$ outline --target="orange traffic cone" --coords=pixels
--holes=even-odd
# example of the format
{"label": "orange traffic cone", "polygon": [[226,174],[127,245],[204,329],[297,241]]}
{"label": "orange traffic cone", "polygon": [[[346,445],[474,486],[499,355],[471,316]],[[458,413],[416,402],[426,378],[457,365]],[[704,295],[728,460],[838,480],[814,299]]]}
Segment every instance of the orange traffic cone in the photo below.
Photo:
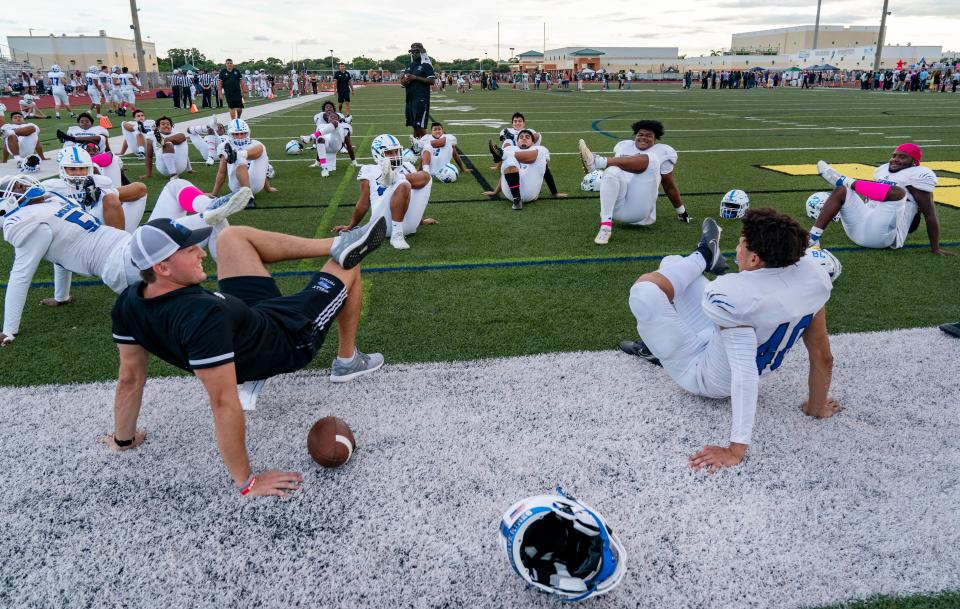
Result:
{"label": "orange traffic cone", "polygon": [[105,129],[109,129],[114,128],[109,119],[107,115],[100,115],[99,126]]}
{"label": "orange traffic cone", "polygon": [[197,113],[199,112],[195,104],[196,103],[192,103],[190,108],[190,112],[193,113]]}
{"label": "orange traffic cone", "polygon": [[272,90],[271,89],[268,95],[268,99],[274,99],[275,96],[274,95]]}

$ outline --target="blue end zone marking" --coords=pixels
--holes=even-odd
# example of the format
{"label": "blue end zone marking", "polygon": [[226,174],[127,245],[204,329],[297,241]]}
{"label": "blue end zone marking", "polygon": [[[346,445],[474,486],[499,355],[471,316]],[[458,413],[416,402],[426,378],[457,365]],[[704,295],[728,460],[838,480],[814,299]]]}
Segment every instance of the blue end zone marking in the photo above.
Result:
{"label": "blue end zone marking", "polygon": [[[456,263],[425,265],[365,268],[362,272],[367,274],[380,273],[484,269],[571,265],[634,262],[659,260],[670,254],[654,254],[652,255],[615,257],[532,260],[475,263]],[[307,270],[303,271],[286,271],[273,273],[274,277],[312,276],[317,270]],[[828,248],[832,252],[853,252],[868,251],[872,249],[857,246]],[[104,285],[99,280],[72,281],[72,286],[93,286]],[[53,281],[33,282],[30,288],[54,287]],[[930,244],[909,244],[900,249],[916,249],[927,248]],[[959,247],[960,242],[940,243],[944,247]],[[733,256],[735,252],[723,252],[724,256]],[[208,280],[216,281],[216,276],[209,276]],[[6,289],[7,284],[0,284],[0,289]]]}
{"label": "blue end zone marking", "polygon": [[624,138],[622,138],[610,133],[603,130],[599,128],[599,124],[603,121],[619,117],[626,116],[632,116],[632,114],[623,113],[619,114],[612,115],[595,120],[591,125],[592,129],[605,136],[618,141]]}

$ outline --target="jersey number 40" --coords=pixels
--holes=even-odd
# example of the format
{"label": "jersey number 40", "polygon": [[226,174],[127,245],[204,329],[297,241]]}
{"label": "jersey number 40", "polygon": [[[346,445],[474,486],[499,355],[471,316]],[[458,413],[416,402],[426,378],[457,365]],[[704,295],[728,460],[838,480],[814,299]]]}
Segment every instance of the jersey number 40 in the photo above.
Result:
{"label": "jersey number 40", "polygon": [[802,318],[793,329],[784,348],[780,349],[781,344],[790,324],[786,323],[780,324],[766,342],[758,346],[756,359],[758,371],[761,375],[768,365],[772,372],[780,367],[785,356],[812,321],[813,315],[809,314]]}

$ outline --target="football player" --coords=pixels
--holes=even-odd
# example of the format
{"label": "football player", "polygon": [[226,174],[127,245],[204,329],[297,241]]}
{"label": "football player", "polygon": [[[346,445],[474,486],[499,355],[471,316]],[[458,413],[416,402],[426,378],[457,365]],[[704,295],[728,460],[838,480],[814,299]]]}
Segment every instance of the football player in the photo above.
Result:
{"label": "football player", "polygon": [[31,94],[24,94],[22,98],[19,101],[20,110],[25,118],[39,118],[44,119],[49,118],[37,107],[37,98]]}
{"label": "football player", "polygon": [[109,150],[109,133],[105,128],[93,124],[93,118],[88,112],[82,112],[77,118],[77,124],[69,127],[66,133],[58,129],[56,135],[59,141],[63,144],[63,148],[87,144],[91,144],[95,146],[98,152],[104,152]]}
{"label": "football player", "polygon": [[[39,140],[39,127],[32,123],[25,123],[23,112],[15,111],[10,113],[10,123],[4,124],[0,130],[4,138],[3,159],[5,164],[12,155],[14,161],[20,166],[22,171],[29,172],[35,172],[40,160],[47,160]],[[29,163],[24,162],[24,158],[35,156],[35,160],[31,158]]]}
{"label": "football player", "polygon": [[634,139],[619,142],[614,148],[614,156],[609,158],[593,154],[583,140],[579,141],[581,161],[587,174],[599,169],[603,172],[600,184],[600,228],[594,240],[595,244],[606,245],[611,237],[613,220],[641,226],[653,224],[656,219],[656,200],[661,186],[675,209],[678,220],[689,223],[692,219],[685,208],[673,174],[678,155],[672,147],[658,142],[663,135],[663,126],[658,120],[640,120],[631,125]]}
{"label": "football player", "polygon": [[931,252],[943,256],[952,256],[958,253],[940,248],[940,227],[932,195],[938,179],[933,171],[919,165],[923,155],[920,147],[911,143],[903,143],[894,150],[889,162],[877,168],[874,173],[875,181],[856,180],[842,176],[824,161],[817,162],[819,174],[835,188],[823,205],[810,232],[811,246],[818,247],[824,231],[837,214],[848,237],[860,246],[870,248],[902,248],[908,235],[918,228],[922,216],[925,221]]}
{"label": "football player", "polygon": [[289,97],[300,96],[299,81],[299,77],[296,70],[291,70],[289,78],[290,86],[290,90]]}
{"label": "football player", "polygon": [[114,93],[115,89],[113,79],[108,66],[102,65],[100,69],[99,76],[100,87],[104,95],[104,101],[110,104],[111,107],[107,111],[107,113],[112,113],[116,111],[117,105]]}
{"label": "football player", "polygon": [[[329,107],[324,103],[324,110],[314,116],[316,129],[313,133],[300,137],[302,142],[315,145],[316,153],[316,160],[310,167],[315,168],[320,167],[322,177],[328,177],[330,172],[336,170],[336,155],[347,144],[352,128],[349,122],[334,110],[331,102]],[[352,151],[352,143],[348,149],[348,151]],[[357,166],[355,159],[353,163]]]}
{"label": "football player", "polygon": [[457,137],[451,134],[446,134],[442,124],[434,121],[431,126],[431,132],[420,139],[420,146],[422,150],[421,161],[421,167],[430,172],[431,175],[436,176],[437,172],[449,163],[455,162],[461,173],[468,173],[472,171],[466,167],[457,149]]}
{"label": "football player", "polygon": [[121,94],[120,87],[121,81],[119,76],[120,72],[119,66],[115,65],[111,67],[110,74],[108,75],[110,86],[109,91],[112,104],[115,113],[120,116],[124,115],[125,111],[121,106],[123,100]]}
{"label": "football player", "polygon": [[809,396],[802,405],[803,413],[820,419],[835,415],[841,406],[828,397],[833,363],[827,331],[825,307],[833,287],[827,271],[815,258],[804,255],[809,234],[793,219],[770,209],[749,209],[744,216],[736,256],[739,271],[708,282],[703,273],[723,274],[728,266],[719,247],[721,229],[712,218],[705,219],[697,248],[690,256],[665,256],[657,271],[642,275],[630,290],[629,304],[643,340],[622,342],[621,349],[663,367],[665,372],[689,393],[710,398],[731,398],[732,418],[729,446],[707,446],[689,458],[690,468],[711,471],[740,464],[751,442],[760,377],[779,368],[791,348],[801,337],[809,355]]}
{"label": "football player", "polygon": [[165,115],[156,120],[152,145],[147,147],[145,159],[146,172],[140,179],[147,179],[151,177],[154,164],[159,173],[172,179],[176,178],[182,173],[187,171],[190,167],[187,138],[186,134],[173,132],[174,121]]}
{"label": "football player", "polygon": [[[104,224],[76,201],[55,193],[48,193],[40,183],[30,176],[19,174],[0,179],[0,211],[3,215],[3,236],[15,249],[14,259],[7,283],[5,298],[3,329],[0,335],[0,346],[6,346],[13,342],[19,331],[23,308],[33,276],[41,260],[47,260],[71,272],[101,278],[106,285],[118,293],[139,281],[139,271],[133,264],[130,251],[132,235],[126,231]],[[189,228],[224,227],[226,218],[244,207],[250,192],[246,191],[207,202],[206,208],[190,215],[180,211],[176,219]]]}
{"label": "football player", "polygon": [[65,106],[71,117],[76,117],[70,106],[69,97],[66,91],[66,85],[69,77],[63,72],[58,64],[53,64],[50,71],[47,76],[51,89],[51,93],[55,103],[55,115],[58,120],[61,118],[60,111],[61,106]]}
{"label": "football player", "polygon": [[119,82],[119,86],[118,90],[121,101],[121,105],[125,114],[127,109],[132,108],[136,105],[136,88],[140,86],[140,82],[133,74],[129,73],[128,69],[125,65],[117,76]]}
{"label": "football player", "polygon": [[[220,164],[210,196],[217,197],[225,181],[227,182],[230,192],[236,192],[247,186],[254,195],[262,191],[269,192],[279,191],[270,185],[268,177],[269,160],[265,146],[257,140],[252,140],[248,124],[241,119],[232,119],[227,127],[227,140],[222,143],[219,152]],[[247,207],[256,207],[252,198]]]}
{"label": "football player", "polygon": [[[501,191],[511,200],[513,210],[522,210],[524,202],[530,202],[539,198],[549,157],[548,149],[534,143],[534,132],[523,128],[516,137],[517,145],[504,145],[501,167],[501,178],[494,191],[486,191],[482,194],[491,197],[497,197]],[[566,196],[566,193],[558,193],[554,196]]]}
{"label": "football player", "polygon": [[[492,140],[488,140],[488,147],[492,155],[495,164],[490,168],[500,172],[503,156],[503,150],[508,146],[517,144],[516,138],[521,130],[526,129],[533,133],[535,145],[542,145],[542,138],[540,133],[526,126],[524,114],[515,111],[511,119],[511,126],[501,130],[499,137],[501,143],[498,147]],[[543,178],[552,195],[556,198],[566,198],[567,194],[558,191],[548,163],[545,168]]]}
{"label": "football player", "polygon": [[101,87],[98,68],[94,65],[91,65],[84,77],[87,93],[90,99],[90,112],[95,112],[98,119],[101,117],[102,100],[104,93]]}
{"label": "football player", "polygon": [[[344,114],[335,110],[335,106],[332,101],[328,100],[322,104],[322,112],[335,112],[339,120],[339,127],[343,141],[343,148],[347,152],[353,166],[358,167],[360,166],[356,159],[355,152],[351,139],[353,128],[352,122],[353,116]],[[313,122],[317,123],[317,117],[315,114]]]}
{"label": "football player", "polygon": [[360,183],[360,192],[350,224],[333,227],[334,232],[350,231],[359,225],[369,209],[372,224],[382,217],[391,223],[388,229],[391,245],[396,249],[404,250],[411,248],[404,236],[415,233],[420,225],[435,225],[437,220],[422,217],[429,201],[432,179],[427,171],[419,171],[410,163],[403,160],[403,148],[398,139],[389,133],[376,136],[370,146],[376,165],[362,165],[357,178]]}
{"label": "football player", "polygon": [[195,148],[200,152],[201,156],[205,160],[205,164],[209,166],[216,164],[218,157],[218,151],[222,143],[227,140],[226,135],[226,129],[224,125],[217,122],[216,116],[212,116],[207,125],[195,125],[187,128],[187,134]]}
{"label": "football player", "polygon": [[138,160],[144,160],[146,155],[146,146],[148,141],[154,138],[153,131],[155,127],[155,121],[146,119],[144,110],[138,108],[133,111],[133,121],[125,121],[121,123],[121,133],[124,139],[120,153],[121,157],[129,151],[135,151]]}

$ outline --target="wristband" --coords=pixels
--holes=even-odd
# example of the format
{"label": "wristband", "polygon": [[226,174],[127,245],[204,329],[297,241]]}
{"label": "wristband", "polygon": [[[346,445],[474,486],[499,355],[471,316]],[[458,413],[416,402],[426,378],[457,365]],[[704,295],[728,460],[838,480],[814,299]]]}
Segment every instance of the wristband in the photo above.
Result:
{"label": "wristband", "polygon": [[115,434],[114,438],[115,444],[119,447],[126,447],[132,445],[135,439],[135,437],[128,440],[119,440]]}
{"label": "wristband", "polygon": [[255,484],[257,479],[255,475],[251,474],[252,475],[248,478],[240,492],[241,495],[246,495],[250,493]]}

